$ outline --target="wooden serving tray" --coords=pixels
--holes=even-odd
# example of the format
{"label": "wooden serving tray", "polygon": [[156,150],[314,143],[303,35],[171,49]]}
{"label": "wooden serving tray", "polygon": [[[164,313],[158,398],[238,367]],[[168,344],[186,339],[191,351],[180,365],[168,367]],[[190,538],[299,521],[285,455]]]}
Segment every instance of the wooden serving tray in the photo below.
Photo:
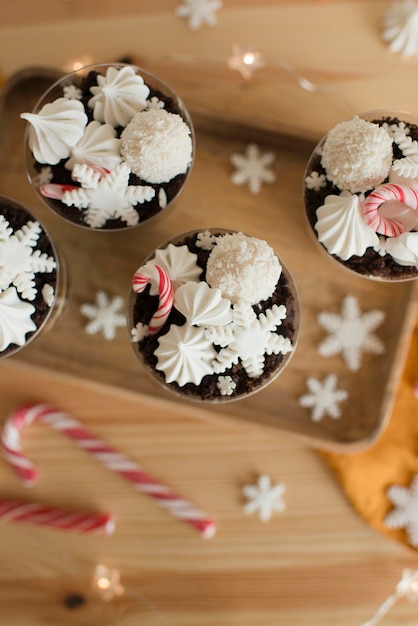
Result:
{"label": "wooden serving tray", "polygon": [[[155,402],[155,412],[169,412],[174,403],[181,403],[185,414],[226,424],[231,421],[297,435],[313,446],[336,451],[355,451],[370,445],[382,430],[388,418],[413,327],[416,305],[416,284],[412,282],[389,284],[370,281],[350,273],[331,260],[313,240],[305,220],[302,202],[302,183],[305,165],[313,147],[312,143],[248,127],[234,127],[198,117],[191,112],[195,124],[197,141],[196,161],[188,184],[173,207],[142,226],[123,232],[92,232],[70,224],[59,218],[42,204],[27,180],[24,163],[23,139],[26,123],[19,117],[21,112],[30,111],[42,93],[61,74],[57,69],[29,68],[11,77],[3,87],[0,115],[0,193],[12,197],[23,204],[40,219],[65,257],[69,275],[69,292],[66,307],[52,329],[36,339],[18,354],[10,358],[15,362],[63,374],[145,396]],[[121,327],[113,341],[107,341],[100,335],[87,335],[84,330],[87,320],[80,311],[81,303],[94,303],[97,290],[102,290],[110,296],[122,295],[127,299],[133,273],[155,247],[183,231],[209,227],[237,229],[268,241],[293,274],[300,293],[302,312],[302,327],[295,355],[281,376],[266,389],[244,400],[213,406],[183,401],[163,390],[143,371],[134,354],[127,331]],[[385,311],[386,320],[376,333],[385,343],[386,350],[383,356],[364,355],[359,372],[349,372],[340,354],[331,358],[319,357],[318,344],[326,335],[317,322],[317,315],[323,310],[339,312],[343,299],[348,293],[356,296],[362,310],[380,309]],[[260,194],[252,195],[246,186],[234,186],[231,181],[230,155],[235,152],[242,153],[250,142],[277,155],[273,167],[277,175],[276,183],[263,186]],[[321,380],[330,372],[338,375],[338,386],[349,391],[349,399],[341,404],[342,416],[337,420],[325,416],[319,423],[312,423],[310,411],[299,406],[299,397],[306,393],[306,378],[313,376]]]}

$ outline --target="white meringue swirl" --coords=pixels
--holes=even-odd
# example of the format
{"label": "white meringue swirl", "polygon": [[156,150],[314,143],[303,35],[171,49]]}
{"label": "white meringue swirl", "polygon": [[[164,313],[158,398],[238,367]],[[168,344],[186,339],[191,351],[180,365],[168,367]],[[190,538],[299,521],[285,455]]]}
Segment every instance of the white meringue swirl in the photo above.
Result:
{"label": "white meringue swirl", "polygon": [[86,164],[90,166],[102,167],[111,170],[122,161],[120,150],[120,141],[116,136],[116,132],[113,126],[109,124],[100,124],[100,122],[93,121],[88,124],[82,137],[70,152],[71,156],[65,164],[66,169],[72,170],[75,164]]}
{"label": "white meringue swirl", "polygon": [[69,100],[65,98],[58,98],[53,102],[45,104],[38,113],[23,113],[19,116],[30,123],[28,142],[35,158],[40,163],[54,165],[63,159],[68,158],[71,150],[82,137],[88,120],[82,103],[76,100]]}
{"label": "white meringue swirl", "polygon": [[223,297],[219,289],[210,287],[207,283],[202,281],[198,283],[194,282],[189,282],[182,285],[176,290],[174,300],[174,307],[184,315],[189,324],[199,326],[221,326],[229,323],[232,319],[231,302]]}
{"label": "white meringue swirl", "polygon": [[122,68],[108,67],[105,76],[101,75],[97,75],[97,81],[98,85],[89,88],[93,96],[88,102],[88,106],[93,109],[93,119],[110,124],[115,127],[120,126],[126,126],[137,112],[141,111],[147,107],[147,100],[150,90],[140,75],[136,73],[135,69],[130,66],[120,67]]}
{"label": "white meringue swirl", "polygon": [[342,192],[340,196],[332,195],[327,196],[324,204],[317,209],[317,222],[315,226],[319,240],[326,248],[330,254],[335,254],[343,260],[348,260],[352,255],[363,256],[367,248],[376,246],[379,241],[377,234],[366,224],[361,203],[356,195],[352,195],[348,192]]}

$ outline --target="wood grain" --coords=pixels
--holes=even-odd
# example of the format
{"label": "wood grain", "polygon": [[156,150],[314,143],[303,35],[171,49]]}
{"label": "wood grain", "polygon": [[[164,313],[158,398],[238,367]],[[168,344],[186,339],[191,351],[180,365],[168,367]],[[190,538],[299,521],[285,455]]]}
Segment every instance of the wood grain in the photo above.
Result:
{"label": "wood grain", "polygon": [[[117,517],[117,533],[108,538],[68,535],[20,524],[1,522],[0,561],[0,626],[156,626],[155,620],[145,620],[140,593],[158,608],[165,626],[359,626],[371,617],[386,597],[393,593],[404,568],[416,569],[416,553],[372,530],[355,512],[322,459],[299,438],[282,431],[253,427],[251,420],[218,420],[194,407],[131,391],[139,383],[133,352],[122,334],[110,345],[93,338],[86,352],[78,306],[97,286],[82,250],[91,237],[74,227],[61,241],[73,267],[68,306],[52,332],[40,340],[28,362],[10,358],[0,362],[1,422],[22,402],[50,402],[72,413],[92,431],[131,457],[217,518],[217,535],[207,542],[104,469],[59,434],[40,424],[25,431],[22,446],[40,470],[40,481],[30,492],[20,484],[1,460],[0,496],[40,500],[52,505],[96,511],[106,509]],[[292,140],[276,144],[279,131],[314,141],[345,114],[383,106],[414,108],[417,61],[392,56],[379,40],[380,18],[388,3],[377,0],[224,0],[216,28],[191,33],[184,22],[172,16],[177,3],[170,0],[68,1],[46,0],[39,4],[23,0],[2,6],[0,30],[0,71],[6,79],[29,65],[62,67],[82,57],[105,62],[129,53],[174,85],[180,92],[200,125],[201,154],[191,184],[166,220],[121,238],[99,234],[92,247],[101,251],[101,286],[112,292],[127,282],[132,270],[125,246],[141,255],[177,231],[179,225],[199,226],[215,207],[231,205],[230,220],[243,219],[256,200],[238,188],[222,187],[216,196],[205,168],[214,168],[218,176],[228,176],[228,154],[253,138],[280,151],[279,170],[285,173],[286,189],[266,188],[258,200],[251,227],[255,235],[264,235],[272,207],[300,208],[300,179],[311,144]],[[23,150],[19,139],[9,143],[11,125],[24,126],[16,120],[22,105],[21,90],[0,127],[0,142],[8,151],[0,162],[1,190],[27,202],[60,240],[62,224],[36,200],[21,170]],[[286,511],[265,524],[243,512],[242,485],[253,482],[261,472],[286,485]],[[249,84],[223,66],[234,42],[258,46],[270,62]],[[120,570],[127,594],[112,603],[102,604],[89,588],[94,566],[100,562]],[[401,599],[381,624],[416,626],[416,605]],[[412,414],[416,409],[410,390],[416,378],[416,342],[401,383],[409,388],[408,401],[395,402],[394,410]],[[391,303],[392,321],[385,332],[394,334],[392,350],[399,345],[399,363],[408,349],[407,336],[400,346],[396,322],[406,314]],[[282,60],[322,88],[310,94],[299,87],[295,75],[276,66]],[[340,295],[346,288],[325,271],[329,266],[318,252],[315,258],[324,280],[330,280]],[[67,609],[64,601],[74,593],[87,599],[79,608]],[[301,285],[307,298],[316,298],[316,284],[306,279]],[[363,298],[368,298],[368,283],[355,283]],[[131,390],[114,387],[115,376],[121,383],[128,378]],[[72,340],[63,342],[59,324],[67,328]],[[49,366],[65,360],[66,374]],[[231,129],[238,123],[236,137],[223,134],[225,126]],[[87,374],[80,377],[79,357],[84,357]],[[279,219],[272,243],[281,243]],[[33,85],[26,90],[25,105],[33,98]],[[175,57],[181,54],[193,56],[193,64]],[[285,244],[282,256],[293,255],[292,247]],[[387,306],[386,295],[373,301]],[[293,234],[308,242],[296,226]],[[317,299],[321,309],[332,301]],[[226,216],[220,225],[232,226]]]}

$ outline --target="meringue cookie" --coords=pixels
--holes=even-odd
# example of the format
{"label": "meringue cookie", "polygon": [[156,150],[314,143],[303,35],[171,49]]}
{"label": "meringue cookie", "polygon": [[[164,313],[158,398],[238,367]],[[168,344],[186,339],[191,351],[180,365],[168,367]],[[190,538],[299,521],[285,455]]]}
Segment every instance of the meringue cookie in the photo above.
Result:
{"label": "meringue cookie", "polygon": [[98,85],[90,87],[90,92],[94,95],[88,102],[88,106],[93,109],[93,116],[95,120],[110,124],[115,127],[120,126],[126,126],[137,112],[146,108],[150,89],[144,82],[143,78],[136,73],[135,69],[131,66],[125,66],[120,68],[112,67],[107,68],[105,76],[98,74],[97,79]]}
{"label": "meringue cookie", "polygon": [[374,230],[368,226],[364,218],[363,209],[358,197],[347,192],[343,192],[340,196],[332,195],[327,196],[324,204],[317,209],[317,221],[315,225],[319,240],[326,248],[330,254],[335,254],[345,261],[353,255],[362,256],[368,247],[375,247],[379,241],[378,237]]}
{"label": "meringue cookie", "polygon": [[35,331],[37,327],[30,316],[35,312],[35,308],[32,304],[22,301],[18,296],[16,288],[13,286],[0,293],[0,352],[4,351],[10,344],[15,344],[22,347],[26,342],[26,334],[30,332]]}
{"label": "meringue cookie", "polygon": [[58,98],[53,102],[45,104],[38,113],[23,113],[19,116],[30,123],[28,140],[29,146],[36,160],[41,163],[56,164],[61,160],[68,157],[72,148],[76,145],[83,135],[88,119],[82,103],[76,100],[69,100],[65,98]]}

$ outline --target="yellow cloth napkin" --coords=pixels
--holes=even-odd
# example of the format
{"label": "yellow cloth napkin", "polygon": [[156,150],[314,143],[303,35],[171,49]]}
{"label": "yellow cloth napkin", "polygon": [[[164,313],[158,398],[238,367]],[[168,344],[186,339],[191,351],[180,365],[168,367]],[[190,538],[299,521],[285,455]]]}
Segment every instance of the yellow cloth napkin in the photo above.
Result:
{"label": "yellow cloth napkin", "polygon": [[392,413],[387,427],[373,446],[360,453],[344,455],[325,452],[320,453],[341,484],[345,492],[356,511],[374,528],[386,535],[413,548],[405,529],[390,530],[383,522],[387,514],[396,507],[387,496],[386,489],[393,485],[409,488],[413,476],[418,473],[418,399],[414,394],[414,387],[418,382],[418,317],[415,327],[407,360],[396,397]]}

